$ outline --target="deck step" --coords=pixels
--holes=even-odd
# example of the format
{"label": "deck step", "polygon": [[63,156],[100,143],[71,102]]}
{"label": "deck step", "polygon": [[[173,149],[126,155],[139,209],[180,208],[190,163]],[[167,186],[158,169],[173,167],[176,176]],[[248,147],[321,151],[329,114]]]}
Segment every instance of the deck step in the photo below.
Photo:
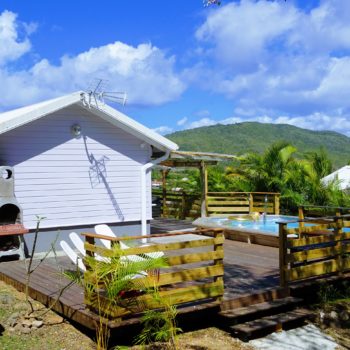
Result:
{"label": "deck step", "polygon": [[256,338],[265,336],[273,332],[300,326],[305,322],[305,321],[311,314],[309,310],[301,309],[296,309],[296,310],[265,317],[230,327],[231,332],[234,336],[239,338],[244,341],[247,341]]}
{"label": "deck step", "polygon": [[294,308],[302,302],[302,299],[293,297],[284,297],[286,298],[277,299],[252,305],[246,307],[242,307],[229,310],[221,311],[219,314],[222,320],[231,324],[231,325],[240,322],[244,322],[255,318],[273,314],[279,313],[283,311],[288,311]]}

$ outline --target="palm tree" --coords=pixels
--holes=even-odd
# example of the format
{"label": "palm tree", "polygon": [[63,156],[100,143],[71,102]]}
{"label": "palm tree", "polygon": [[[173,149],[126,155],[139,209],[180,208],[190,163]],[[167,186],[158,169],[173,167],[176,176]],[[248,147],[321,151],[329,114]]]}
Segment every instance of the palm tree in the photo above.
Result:
{"label": "palm tree", "polygon": [[295,160],[293,156],[297,149],[285,142],[277,142],[270,146],[263,154],[251,153],[240,157],[240,165],[235,169],[227,169],[227,176],[238,176],[243,183],[245,181],[250,183],[253,191],[281,192],[284,188],[285,184],[284,177],[289,165]]}

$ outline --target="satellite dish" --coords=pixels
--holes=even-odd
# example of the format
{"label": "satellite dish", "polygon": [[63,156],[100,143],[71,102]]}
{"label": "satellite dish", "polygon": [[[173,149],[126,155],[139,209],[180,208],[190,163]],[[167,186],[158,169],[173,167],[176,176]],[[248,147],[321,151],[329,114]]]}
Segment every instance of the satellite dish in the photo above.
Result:
{"label": "satellite dish", "polygon": [[125,92],[118,92],[106,91],[108,84],[108,80],[96,78],[90,82],[86,91],[82,93],[82,100],[84,104],[90,108],[94,106],[99,109],[99,105],[104,105],[106,100],[116,103],[120,103],[124,106],[126,103],[127,96]]}

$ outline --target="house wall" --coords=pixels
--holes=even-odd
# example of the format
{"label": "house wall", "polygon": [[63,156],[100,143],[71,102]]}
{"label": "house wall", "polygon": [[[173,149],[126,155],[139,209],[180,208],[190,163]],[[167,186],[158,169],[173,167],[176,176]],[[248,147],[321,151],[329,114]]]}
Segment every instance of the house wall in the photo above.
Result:
{"label": "house wall", "polygon": [[[93,115],[89,110],[79,106],[72,106],[51,114],[31,123],[0,135],[0,164],[13,166],[15,170],[15,191],[17,199],[23,208],[24,224],[27,228],[35,228],[38,216],[46,218],[41,221],[41,228],[59,228],[90,225],[101,223],[133,222],[141,219],[140,168],[150,159],[150,145],[142,145],[143,141]],[[147,218],[151,219],[151,181],[149,173],[147,182],[148,192]],[[80,124],[83,137],[74,138],[70,131],[72,124]]]}
{"label": "house wall", "polygon": [[[69,237],[70,232],[75,232],[79,235],[84,232],[94,232],[94,225],[85,225],[83,226],[78,226],[64,227],[59,229],[55,228],[51,228],[43,229],[39,232],[36,244],[34,255],[36,257],[41,258],[48,252],[50,252],[50,256],[59,255],[64,255],[59,243],[61,240],[65,240],[73,249],[73,245]],[[140,222],[124,222],[122,223],[108,223],[108,225],[117,236],[140,236]],[[24,236],[26,248],[26,256],[31,255],[35,233],[29,233]],[[148,222],[147,228],[149,234],[150,232],[150,226]],[[83,235],[80,239],[84,240]],[[100,244],[97,239],[97,244]],[[55,253],[52,248],[52,247],[54,247]]]}

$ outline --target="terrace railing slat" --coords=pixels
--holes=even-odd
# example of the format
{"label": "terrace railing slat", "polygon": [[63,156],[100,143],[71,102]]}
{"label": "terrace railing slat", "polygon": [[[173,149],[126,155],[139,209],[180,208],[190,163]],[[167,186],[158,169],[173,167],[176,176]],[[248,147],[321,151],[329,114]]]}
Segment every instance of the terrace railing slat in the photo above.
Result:
{"label": "terrace railing slat", "polygon": [[[280,254],[280,277],[281,285],[285,287],[291,282],[295,282],[313,277],[322,278],[327,278],[331,274],[336,274],[341,275],[346,271],[350,270],[350,232],[344,232],[343,229],[348,226],[349,222],[345,220],[347,215],[341,215],[340,211],[336,216],[330,217],[331,216],[316,218],[304,218],[302,207],[299,210],[299,228],[288,229],[288,222],[283,222],[279,223]],[[290,234],[297,234],[300,238],[291,238]],[[305,225],[310,224],[310,226]]]}
{"label": "terrace railing slat", "polygon": [[[156,284],[159,288],[159,294],[161,298],[166,298],[170,303],[176,305],[191,302],[206,301],[211,303],[215,299],[218,303],[223,295],[224,289],[223,276],[224,272],[223,261],[224,254],[223,247],[224,237],[222,229],[207,229],[205,230],[193,231],[189,234],[204,233],[210,233],[213,237],[194,239],[176,242],[151,244],[146,246],[131,247],[120,252],[123,256],[136,255],[160,251],[170,251],[179,252],[179,255],[166,257],[169,266],[173,271],[162,268],[155,273],[150,272],[150,276],[134,279],[135,285],[147,285],[152,286]],[[95,280],[94,274],[87,268],[84,278],[94,286],[96,290],[85,294],[85,303],[95,310],[101,305],[106,315],[111,318],[120,318],[128,314],[143,311],[130,308],[130,303],[125,299],[125,304],[119,300],[117,305],[110,306],[106,300],[104,294],[99,292],[104,290],[104,285]],[[85,249],[90,255],[98,254],[107,257],[113,256],[113,250],[94,245],[94,238],[105,238],[117,243],[117,239],[86,233]],[[141,305],[145,305],[147,309],[158,308],[162,306],[148,294],[133,297],[132,302]],[[195,253],[181,254],[182,249],[192,249],[212,247],[213,251],[199,251]],[[201,266],[190,267],[184,265],[194,263],[201,264]],[[126,240],[136,239],[134,237],[127,237]],[[100,293],[98,299],[96,293]],[[152,238],[158,235],[151,235]],[[108,280],[103,282],[108,283]]]}

